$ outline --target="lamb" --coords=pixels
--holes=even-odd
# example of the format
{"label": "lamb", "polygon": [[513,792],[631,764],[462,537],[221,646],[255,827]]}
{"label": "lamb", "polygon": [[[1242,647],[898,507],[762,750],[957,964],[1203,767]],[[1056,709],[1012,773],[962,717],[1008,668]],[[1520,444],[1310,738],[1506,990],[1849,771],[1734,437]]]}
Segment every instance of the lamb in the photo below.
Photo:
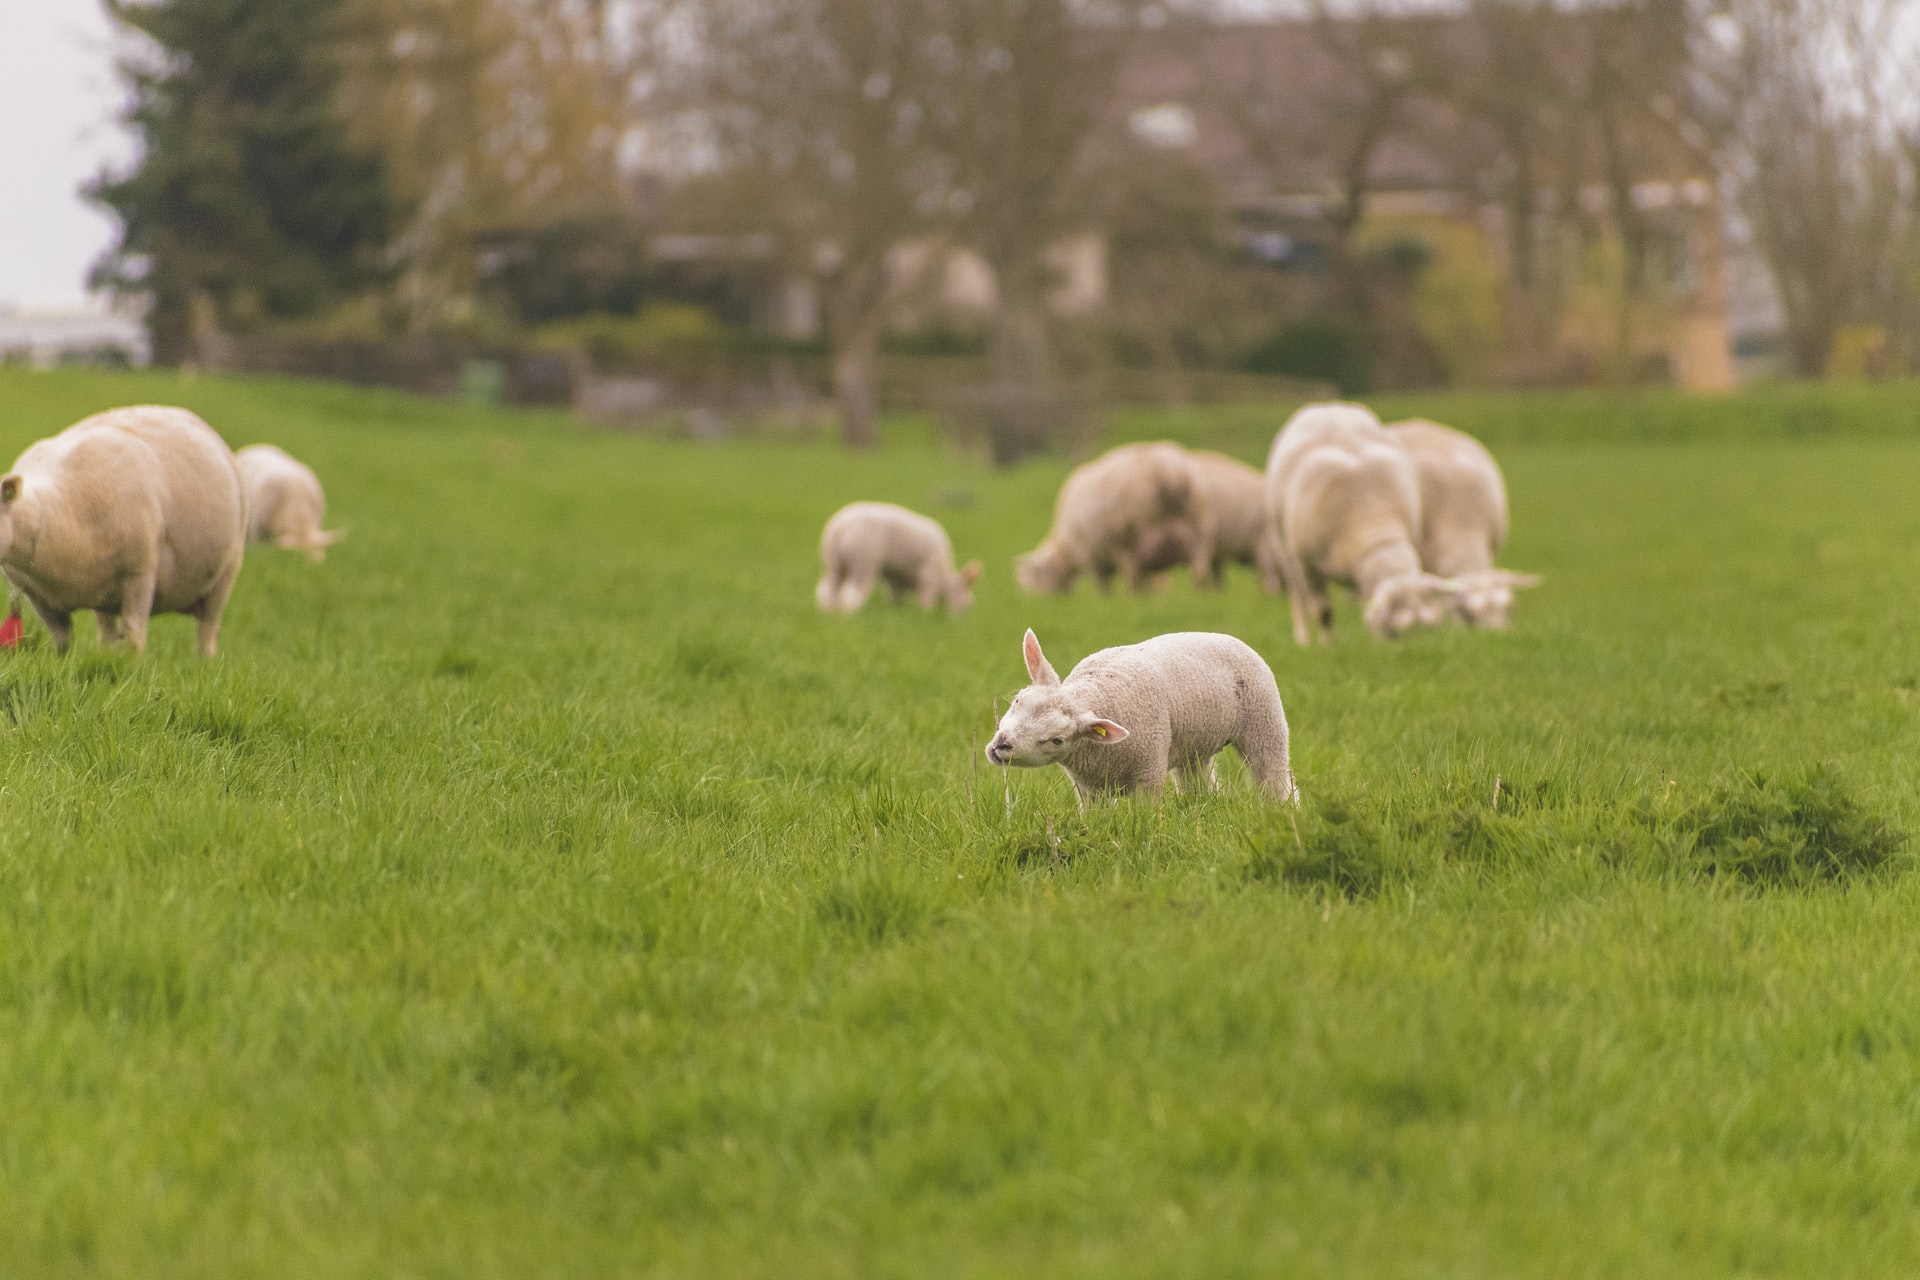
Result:
{"label": "lamb", "polygon": [[[1082,572],[1093,572],[1102,590],[1108,590],[1116,572],[1137,592],[1146,585],[1140,557],[1140,539],[1151,527],[1167,521],[1182,526],[1196,525],[1194,469],[1184,449],[1170,442],[1127,444],[1073,470],[1059,492],[1051,532],[1035,550],[1016,560],[1016,580],[1026,592],[1066,593]],[[1191,538],[1193,572],[1204,577],[1212,556],[1203,539],[1183,527],[1180,533]]]}
{"label": "lamb", "polygon": [[1230,635],[1199,632],[1165,634],[1137,644],[1101,650],[1081,660],[1063,682],[1046,659],[1033,630],[1026,631],[1022,650],[1032,684],[1015,696],[985,752],[995,765],[1029,767],[1059,764],[1068,772],[1081,803],[1094,795],[1139,791],[1157,793],[1170,776],[1178,786],[1203,775],[1210,790],[1218,784],[1213,758],[1229,744],[1238,750],[1257,782],[1276,799],[1298,801],[1298,792],[1290,765],[1288,727],[1272,671],[1252,648]]}
{"label": "lamb", "polygon": [[324,559],[326,548],[345,536],[342,531],[324,531],[325,498],[320,482],[312,470],[282,450],[270,444],[253,444],[240,449],[234,456],[246,491],[249,514],[248,540],[273,543],[281,548],[304,551],[315,562]]}
{"label": "lamb", "polygon": [[1502,629],[1510,624],[1515,591],[1537,585],[1538,577],[1494,568],[1494,557],[1508,534],[1507,494],[1499,466],[1489,451],[1473,436],[1431,421],[1416,419],[1391,425],[1389,431],[1412,458],[1419,477],[1422,519],[1420,557],[1424,569],[1460,584],[1451,604],[1460,620],[1476,627]]}
{"label": "lamb", "polygon": [[896,605],[910,591],[916,595],[921,608],[930,610],[943,601],[951,614],[961,612],[972,604],[971,586],[983,569],[977,560],[955,570],[949,537],[937,521],[895,504],[857,501],[842,508],[829,519],[822,533],[821,554],[826,569],[816,589],[816,601],[821,611],[851,613],[863,608],[877,581],[884,581]]}
{"label": "lamb", "polygon": [[186,409],[140,405],[97,414],[29,447],[0,481],[0,567],[15,593],[30,602],[62,652],[71,644],[73,611],[92,608],[103,644],[124,639],[136,653],[144,652],[151,613],[187,613],[198,619],[198,649],[207,656],[215,654],[221,617],[243,562],[247,517],[245,492],[231,450],[209,425]]}
{"label": "lamb", "polygon": [[1420,487],[1412,459],[1371,411],[1358,404],[1325,402],[1297,410],[1276,436],[1266,471],[1269,510],[1281,547],[1281,572],[1289,592],[1295,640],[1302,645],[1327,642],[1332,615],[1325,588],[1329,580],[1351,584],[1364,603],[1364,622],[1377,637],[1389,639],[1415,626],[1438,625],[1448,620],[1456,585],[1422,570],[1417,541],[1421,525]]}

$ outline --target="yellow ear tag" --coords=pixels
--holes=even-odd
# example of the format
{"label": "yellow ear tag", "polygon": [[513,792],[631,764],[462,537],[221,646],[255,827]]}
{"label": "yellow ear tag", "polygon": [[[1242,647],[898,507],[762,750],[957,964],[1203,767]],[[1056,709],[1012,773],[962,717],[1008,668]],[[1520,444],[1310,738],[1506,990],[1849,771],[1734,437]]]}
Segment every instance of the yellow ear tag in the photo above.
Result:
{"label": "yellow ear tag", "polygon": [[1104,726],[1096,726],[1095,731],[1097,735],[1103,738],[1108,737],[1108,732]]}

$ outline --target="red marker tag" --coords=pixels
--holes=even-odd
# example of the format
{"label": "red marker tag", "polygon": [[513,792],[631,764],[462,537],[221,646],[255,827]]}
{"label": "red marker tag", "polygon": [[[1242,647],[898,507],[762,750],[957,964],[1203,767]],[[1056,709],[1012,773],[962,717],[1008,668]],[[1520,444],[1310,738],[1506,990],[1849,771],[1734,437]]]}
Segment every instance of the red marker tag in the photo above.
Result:
{"label": "red marker tag", "polygon": [[18,645],[24,630],[21,614],[16,611],[8,614],[3,622],[0,622],[0,648],[11,648]]}

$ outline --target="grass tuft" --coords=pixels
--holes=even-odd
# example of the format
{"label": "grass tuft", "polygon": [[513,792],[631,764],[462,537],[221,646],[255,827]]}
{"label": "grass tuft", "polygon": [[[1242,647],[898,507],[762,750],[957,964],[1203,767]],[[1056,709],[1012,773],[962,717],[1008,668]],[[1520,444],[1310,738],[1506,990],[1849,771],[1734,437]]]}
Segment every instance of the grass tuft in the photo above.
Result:
{"label": "grass tuft", "polygon": [[1831,769],[1823,765],[1797,777],[1782,779],[1756,774],[1719,786],[1711,797],[1686,809],[1674,823],[1675,830],[1690,839],[1692,860],[1709,876],[1728,877],[1762,889],[1803,889],[1872,877],[1887,870],[1908,842],[1909,836],[1866,808]]}

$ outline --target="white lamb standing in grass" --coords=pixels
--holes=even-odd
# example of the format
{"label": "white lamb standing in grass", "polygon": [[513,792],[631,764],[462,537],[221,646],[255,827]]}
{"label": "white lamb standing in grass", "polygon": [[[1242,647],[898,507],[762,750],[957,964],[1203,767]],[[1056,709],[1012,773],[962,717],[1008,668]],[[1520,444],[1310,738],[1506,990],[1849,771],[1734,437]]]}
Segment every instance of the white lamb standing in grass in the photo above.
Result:
{"label": "white lamb standing in grass", "polygon": [[1123,445],[1073,470],[1061,487],[1049,536],[1034,550],[1016,559],[1016,579],[1026,592],[1067,593],[1082,572],[1092,572],[1105,591],[1117,572],[1135,592],[1147,585],[1141,558],[1141,539],[1156,526],[1168,521],[1179,525],[1193,550],[1191,565],[1197,576],[1207,574],[1211,551],[1198,534],[1193,466],[1185,450],[1169,442]]}
{"label": "white lamb standing in grass", "polygon": [[1325,403],[1303,407],[1290,418],[1275,439],[1266,470],[1268,506],[1281,548],[1281,570],[1289,593],[1295,639],[1301,645],[1327,641],[1332,615],[1325,587],[1330,580],[1352,585],[1363,605],[1365,623],[1376,636],[1387,640],[1413,627],[1439,625],[1449,619],[1457,586],[1422,569],[1417,540],[1422,527],[1419,480],[1411,457],[1369,408],[1352,403]]}
{"label": "white lamb standing in grass", "polygon": [[864,606],[877,582],[884,582],[895,604],[911,592],[924,610],[943,603],[952,614],[972,605],[971,587],[983,570],[978,560],[956,569],[949,537],[938,521],[895,504],[857,501],[842,508],[827,521],[820,544],[825,573],[816,588],[816,602],[822,611],[852,613]]}
{"label": "white lamb standing in grass", "polygon": [[325,496],[315,472],[282,450],[270,444],[254,444],[242,448],[234,455],[246,492],[249,511],[249,540],[257,542],[271,542],[284,549],[301,550],[316,562],[323,560],[327,548],[345,535],[342,531],[324,531]]}
{"label": "white lamb standing in grass", "polygon": [[1516,591],[1538,585],[1538,576],[1494,568],[1494,560],[1508,533],[1508,502],[1503,476],[1492,454],[1474,436],[1428,420],[1416,419],[1395,424],[1388,429],[1413,460],[1418,474],[1422,522],[1419,550],[1424,569],[1459,583],[1451,604],[1461,620],[1472,626],[1499,629],[1509,626]]}
{"label": "white lamb standing in grass", "polygon": [[1106,649],[1085,657],[1063,682],[1046,659],[1033,630],[1026,631],[1022,650],[1032,684],[1015,696],[985,752],[995,765],[1033,767],[1060,764],[1069,774],[1082,803],[1095,794],[1140,791],[1156,793],[1171,775],[1177,785],[1203,777],[1210,789],[1217,784],[1213,758],[1229,744],[1237,749],[1257,782],[1277,799],[1297,801],[1298,793],[1290,766],[1288,725],[1271,669],[1252,648],[1231,635],[1197,632],[1165,634],[1137,644]]}
{"label": "white lamb standing in grass", "polygon": [[247,520],[245,494],[232,452],[216,432],[192,412],[174,407],[138,406],[99,413],[29,447],[0,481],[0,566],[17,596],[24,596],[48,628],[58,650],[70,646],[74,611],[93,609],[103,644],[124,638],[136,653],[144,651],[150,614],[185,613],[198,619],[198,650],[208,656],[215,654],[221,616],[243,562]]}

